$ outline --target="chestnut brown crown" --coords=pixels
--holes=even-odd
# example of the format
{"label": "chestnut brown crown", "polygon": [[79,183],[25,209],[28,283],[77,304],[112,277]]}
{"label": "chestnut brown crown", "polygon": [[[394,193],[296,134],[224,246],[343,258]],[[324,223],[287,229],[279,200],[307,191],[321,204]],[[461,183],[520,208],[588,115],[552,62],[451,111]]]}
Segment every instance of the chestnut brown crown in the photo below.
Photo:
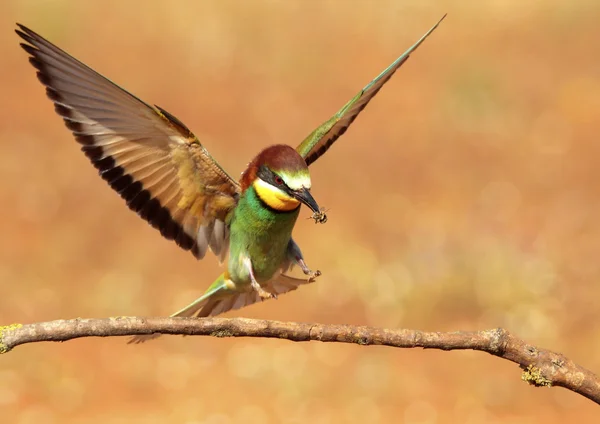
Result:
{"label": "chestnut brown crown", "polygon": [[249,187],[257,177],[257,172],[261,166],[265,166],[276,173],[282,173],[294,175],[304,174],[308,174],[308,167],[303,157],[291,146],[282,144],[276,144],[268,147],[264,149],[255,156],[241,176],[240,182],[243,192]]}

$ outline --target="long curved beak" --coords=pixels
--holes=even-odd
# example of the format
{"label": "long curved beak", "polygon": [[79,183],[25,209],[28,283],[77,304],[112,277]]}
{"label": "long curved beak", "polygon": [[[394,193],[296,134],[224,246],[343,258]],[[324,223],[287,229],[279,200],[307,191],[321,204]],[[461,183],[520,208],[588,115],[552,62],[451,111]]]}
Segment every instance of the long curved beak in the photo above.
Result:
{"label": "long curved beak", "polygon": [[303,189],[293,191],[293,196],[301,202],[310,208],[313,212],[318,213],[320,212],[320,208],[308,189],[302,188]]}

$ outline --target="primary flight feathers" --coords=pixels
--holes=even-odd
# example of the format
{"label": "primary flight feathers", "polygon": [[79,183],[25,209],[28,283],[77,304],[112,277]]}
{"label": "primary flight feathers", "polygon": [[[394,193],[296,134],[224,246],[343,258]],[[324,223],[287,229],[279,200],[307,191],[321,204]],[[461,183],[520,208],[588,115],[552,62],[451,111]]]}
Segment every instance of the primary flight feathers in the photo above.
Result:
{"label": "primary flight feathers", "polygon": [[150,106],[102,76],[26,27],[20,25],[18,33],[28,44],[20,44],[31,55],[30,62],[38,71],[38,78],[47,88],[47,94],[88,157],[106,181],[126,200],[128,206],[161,232],[163,236],[174,241],[184,249],[189,250],[198,258],[203,258],[209,246],[221,259],[226,255],[228,230],[225,224],[228,214],[234,207],[240,190],[238,185],[212,158],[197,139],[182,123],[162,109]]}
{"label": "primary flight feathers", "polygon": [[[121,88],[25,26],[18,24],[17,34],[27,43],[20,44],[30,55],[30,62],[38,71],[38,78],[46,87],[48,97],[54,102],[56,111],[62,118],[104,180],[126,200],[128,206],[161,232],[163,236],[174,241],[185,250],[189,250],[198,258],[203,258],[209,247],[223,262],[228,250],[229,227],[228,221],[241,193],[240,185],[223,170],[189,129],[175,117],[159,107],[153,107]],[[424,36],[363,89],[332,117],[316,129],[298,146],[297,150],[309,166],[318,159],[346,130],[368,103],[395,72],[444,19],[445,15]]]}
{"label": "primary flight feathers", "polygon": [[309,166],[327,151],[336,140],[343,134],[356,118],[383,86],[404,63],[409,57],[438,26],[446,16],[445,14],[426,34],[396,60],[378,76],[367,85],[358,93],[332,117],[316,129],[297,147],[297,151],[305,158],[306,162]]}

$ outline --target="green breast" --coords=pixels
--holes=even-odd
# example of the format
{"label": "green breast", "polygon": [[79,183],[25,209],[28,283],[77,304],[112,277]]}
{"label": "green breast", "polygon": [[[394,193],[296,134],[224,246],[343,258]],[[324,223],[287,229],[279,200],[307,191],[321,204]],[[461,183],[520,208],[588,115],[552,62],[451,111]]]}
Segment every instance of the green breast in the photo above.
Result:
{"label": "green breast", "polygon": [[242,195],[234,212],[230,226],[230,258],[228,264],[228,269],[231,279],[237,283],[250,283],[249,275],[243,263],[243,257],[250,257],[256,278],[260,281],[265,281],[271,278],[286,259],[287,246],[290,240],[293,228],[299,214],[300,207],[292,211],[286,212],[281,212],[270,208],[259,199],[253,187],[251,185]]}

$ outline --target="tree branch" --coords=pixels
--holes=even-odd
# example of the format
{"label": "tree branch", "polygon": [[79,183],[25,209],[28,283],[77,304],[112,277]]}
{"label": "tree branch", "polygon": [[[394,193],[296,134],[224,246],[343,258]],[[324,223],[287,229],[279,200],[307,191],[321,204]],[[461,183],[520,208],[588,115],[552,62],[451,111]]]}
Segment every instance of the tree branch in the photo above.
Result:
{"label": "tree branch", "polygon": [[219,337],[257,337],[276,338],[299,342],[308,341],[351,343],[362,345],[381,345],[402,348],[418,348],[448,350],[473,350],[482,351],[518,364],[523,370],[522,379],[536,386],[560,386],[586,397],[596,403],[600,404],[600,379],[593,373],[575,363],[564,355],[530,345],[514,336],[504,329],[497,329],[474,332],[428,332],[404,329],[387,329],[346,325],[334,325],[272,321],[238,318],[154,318],[118,317],[103,319],[73,319],[21,325],[15,324],[0,328],[0,354],[5,353],[22,344],[46,341],[65,341],[76,338],[143,335],[156,333],[186,335],[199,335]]}

